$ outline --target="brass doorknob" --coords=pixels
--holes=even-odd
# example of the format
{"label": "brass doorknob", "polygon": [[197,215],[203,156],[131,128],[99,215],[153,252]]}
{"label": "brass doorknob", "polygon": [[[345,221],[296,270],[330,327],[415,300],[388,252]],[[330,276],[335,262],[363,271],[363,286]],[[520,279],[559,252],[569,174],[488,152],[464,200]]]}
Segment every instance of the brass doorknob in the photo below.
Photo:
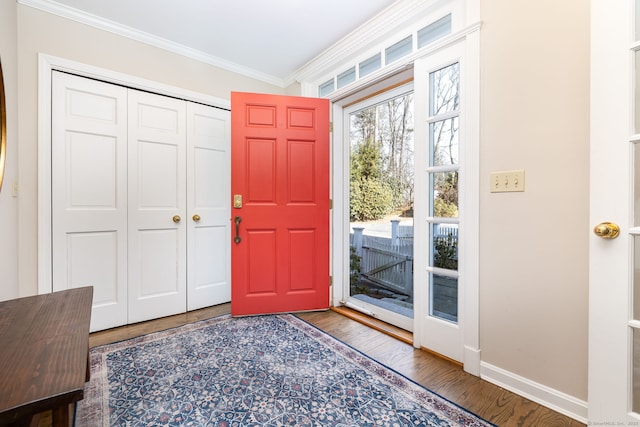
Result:
{"label": "brass doorknob", "polygon": [[594,233],[598,236],[605,239],[614,239],[618,236],[620,232],[620,228],[617,224],[609,222],[603,222],[594,227]]}
{"label": "brass doorknob", "polygon": [[201,218],[200,215],[196,214],[194,214],[192,218],[194,222],[195,221],[196,222],[200,221]]}
{"label": "brass doorknob", "polygon": [[174,223],[179,223],[181,221],[181,217],[178,215],[174,215],[172,219]]}

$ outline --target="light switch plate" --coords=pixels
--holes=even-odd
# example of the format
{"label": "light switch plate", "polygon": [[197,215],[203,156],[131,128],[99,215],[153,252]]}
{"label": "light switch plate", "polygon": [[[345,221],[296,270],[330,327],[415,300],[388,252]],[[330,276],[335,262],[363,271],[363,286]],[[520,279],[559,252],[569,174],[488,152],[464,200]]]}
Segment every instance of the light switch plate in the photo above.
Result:
{"label": "light switch plate", "polygon": [[494,193],[509,192],[525,192],[525,170],[512,170],[510,171],[502,171],[492,172],[490,176],[490,192]]}

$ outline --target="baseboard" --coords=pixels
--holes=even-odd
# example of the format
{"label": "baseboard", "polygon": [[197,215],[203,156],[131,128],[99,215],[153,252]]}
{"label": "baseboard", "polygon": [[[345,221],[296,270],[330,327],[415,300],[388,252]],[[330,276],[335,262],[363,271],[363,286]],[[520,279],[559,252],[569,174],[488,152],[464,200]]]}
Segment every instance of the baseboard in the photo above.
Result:
{"label": "baseboard", "polygon": [[475,376],[481,376],[481,354],[480,350],[469,346],[464,346],[464,362],[463,366],[465,371]]}
{"label": "baseboard", "polygon": [[480,377],[485,380],[558,412],[586,424],[588,417],[587,412],[588,406],[587,402],[515,374],[482,361],[480,367]]}

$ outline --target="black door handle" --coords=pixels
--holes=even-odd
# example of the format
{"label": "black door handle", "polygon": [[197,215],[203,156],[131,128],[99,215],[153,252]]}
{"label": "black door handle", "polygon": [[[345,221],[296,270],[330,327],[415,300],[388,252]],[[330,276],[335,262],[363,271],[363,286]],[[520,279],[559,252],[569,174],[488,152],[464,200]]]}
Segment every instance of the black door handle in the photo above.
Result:
{"label": "black door handle", "polygon": [[234,237],[234,241],[237,245],[238,244],[241,242],[241,238],[239,235],[239,226],[242,220],[240,216],[236,216],[234,219],[235,226],[236,230],[236,236]]}

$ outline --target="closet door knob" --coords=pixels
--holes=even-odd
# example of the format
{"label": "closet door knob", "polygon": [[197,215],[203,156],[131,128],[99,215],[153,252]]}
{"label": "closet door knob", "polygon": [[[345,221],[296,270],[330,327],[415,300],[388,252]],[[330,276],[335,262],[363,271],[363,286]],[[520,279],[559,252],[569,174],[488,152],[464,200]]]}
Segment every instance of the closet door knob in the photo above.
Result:
{"label": "closet door knob", "polygon": [[196,222],[200,221],[201,218],[200,215],[196,214],[194,214],[192,218],[194,222],[195,221]]}
{"label": "closet door knob", "polygon": [[172,219],[174,223],[179,223],[181,221],[181,217],[178,215],[174,215]]}

